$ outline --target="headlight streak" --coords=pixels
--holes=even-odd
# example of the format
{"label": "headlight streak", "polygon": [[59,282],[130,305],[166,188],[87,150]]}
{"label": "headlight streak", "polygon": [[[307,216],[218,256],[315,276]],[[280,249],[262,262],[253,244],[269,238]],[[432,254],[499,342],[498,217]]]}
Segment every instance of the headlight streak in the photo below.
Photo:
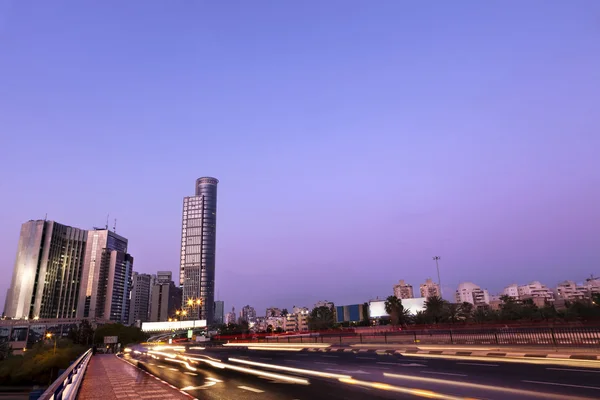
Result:
{"label": "headlight streak", "polygon": [[384,383],[357,380],[353,378],[347,379],[339,379],[339,381],[344,383],[361,386],[382,390],[415,395],[417,396],[435,399],[456,400],[465,400],[465,397],[460,397],[443,394],[427,390],[409,388],[396,386]]}
{"label": "headlight streak", "polygon": [[332,373],[328,373],[312,370],[302,369],[283,366],[278,365],[274,364],[269,364],[256,362],[233,358],[227,359],[232,362],[254,366],[257,366],[266,368],[279,370],[301,374],[316,376],[327,378],[340,379],[349,379],[353,377],[347,375],[343,375]]}

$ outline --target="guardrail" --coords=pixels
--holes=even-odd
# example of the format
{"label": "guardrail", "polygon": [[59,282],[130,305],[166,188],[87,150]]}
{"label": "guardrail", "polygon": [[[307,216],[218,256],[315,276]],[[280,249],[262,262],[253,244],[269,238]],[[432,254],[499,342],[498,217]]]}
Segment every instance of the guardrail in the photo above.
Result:
{"label": "guardrail", "polygon": [[56,380],[52,383],[44,393],[40,396],[38,400],[72,400],[76,399],[79,388],[83,379],[84,374],[92,354],[92,350],[89,349],[67,368],[67,370]]}
{"label": "guardrail", "polygon": [[557,327],[553,328],[525,328],[459,329],[455,330],[451,329],[406,330],[375,333],[360,333],[342,332],[338,334],[332,333],[321,335],[291,335],[273,336],[259,339],[229,340],[234,342],[308,343],[328,343],[342,345],[346,344],[367,343],[402,344],[407,345],[426,344],[473,345],[504,345],[560,347],[600,348],[600,327]]}

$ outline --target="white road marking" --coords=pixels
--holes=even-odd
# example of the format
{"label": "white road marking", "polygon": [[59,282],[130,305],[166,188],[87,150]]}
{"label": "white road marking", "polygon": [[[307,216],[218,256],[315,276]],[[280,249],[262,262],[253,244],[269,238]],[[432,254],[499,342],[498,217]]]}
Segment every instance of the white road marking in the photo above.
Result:
{"label": "white road marking", "polygon": [[460,376],[465,377],[468,376],[464,374],[446,373],[441,372],[427,371],[419,371],[422,373],[435,374],[441,375],[456,376]]}
{"label": "white road marking", "polygon": [[207,382],[202,386],[189,386],[182,388],[181,387],[181,391],[200,390],[201,390],[205,389],[214,385],[216,385],[216,382]]}
{"label": "white road marking", "polygon": [[374,357],[355,357],[358,359],[372,360],[376,360],[376,358]]}
{"label": "white road marking", "polygon": [[561,386],[578,388],[591,389],[600,390],[600,387],[590,386],[577,385],[569,384],[565,384],[549,382],[536,381],[522,380],[522,382],[529,383],[545,385]]}
{"label": "white road marking", "polygon": [[408,363],[388,362],[377,362],[377,364],[388,365],[400,366],[405,367],[426,367],[426,365],[414,363]]}
{"label": "white road marking", "polygon": [[496,364],[476,363],[464,363],[460,362],[456,364],[463,365],[470,365],[479,366],[492,367],[496,367],[500,366]]}
{"label": "white road marking", "polygon": [[596,370],[588,370],[576,369],[558,368],[545,368],[548,370],[556,370],[563,371],[582,372],[587,372],[596,373],[600,373],[600,371]]}
{"label": "white road marking", "polygon": [[160,365],[157,366],[160,368],[166,368],[164,366]]}
{"label": "white road marking", "polygon": [[169,368],[169,370],[174,371],[178,371],[178,369],[174,368]]}
{"label": "white road marking", "polygon": [[331,369],[327,368],[326,370],[328,371],[332,371],[343,372],[349,374],[370,374],[370,373],[365,371],[359,370],[353,371],[349,370],[335,369]]}
{"label": "white road marking", "polygon": [[264,391],[259,389],[253,388],[246,386],[238,386],[238,388],[245,390],[246,390],[257,393],[263,393]]}
{"label": "white road marking", "polygon": [[315,364],[326,365],[338,365],[335,363],[331,363],[319,362],[315,362]]}
{"label": "white road marking", "polygon": [[192,376],[197,376],[198,374],[190,372],[183,372],[186,374]]}

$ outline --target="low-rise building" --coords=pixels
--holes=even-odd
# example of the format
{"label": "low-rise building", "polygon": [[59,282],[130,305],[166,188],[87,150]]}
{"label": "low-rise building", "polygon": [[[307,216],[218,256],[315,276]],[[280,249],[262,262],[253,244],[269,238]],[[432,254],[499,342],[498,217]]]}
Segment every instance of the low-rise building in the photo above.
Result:
{"label": "low-rise building", "polygon": [[564,281],[557,285],[556,290],[556,295],[566,301],[577,301],[584,300],[589,298],[589,293],[587,288],[583,286],[577,284],[573,281]]}
{"label": "low-rise building", "polygon": [[298,308],[294,307],[299,312],[294,312],[284,317],[283,324],[283,330],[286,332],[304,332],[308,331],[308,321],[309,313],[307,308],[303,307]]}
{"label": "low-rise building", "polygon": [[518,288],[519,286],[515,283],[512,284],[505,287],[502,294],[511,297],[515,299],[519,299],[519,292]]}
{"label": "low-rise building", "polygon": [[522,285],[518,287],[519,300],[522,300],[532,298],[541,298],[545,300],[540,302],[542,303],[554,301],[554,296],[552,291],[547,287],[538,281],[534,281],[526,285]]}

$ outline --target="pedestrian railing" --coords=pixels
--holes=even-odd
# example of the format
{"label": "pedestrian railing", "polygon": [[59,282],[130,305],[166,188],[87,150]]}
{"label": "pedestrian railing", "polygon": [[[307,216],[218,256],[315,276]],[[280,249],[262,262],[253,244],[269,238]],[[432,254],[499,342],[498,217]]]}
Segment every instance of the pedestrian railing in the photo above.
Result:
{"label": "pedestrian railing", "polygon": [[59,378],[53,382],[43,394],[39,398],[39,400],[72,400],[76,399],[79,388],[83,379],[84,374],[92,354],[92,350],[89,349],[67,368]]}
{"label": "pedestrian railing", "polygon": [[600,348],[600,327],[567,327],[521,328],[509,328],[445,329],[404,330],[373,333],[356,333],[346,332],[338,334],[327,333],[323,335],[315,334],[303,336],[272,336],[255,340],[245,340],[250,342],[299,343],[327,343],[343,345],[360,343],[413,344],[488,345],[538,346]]}

